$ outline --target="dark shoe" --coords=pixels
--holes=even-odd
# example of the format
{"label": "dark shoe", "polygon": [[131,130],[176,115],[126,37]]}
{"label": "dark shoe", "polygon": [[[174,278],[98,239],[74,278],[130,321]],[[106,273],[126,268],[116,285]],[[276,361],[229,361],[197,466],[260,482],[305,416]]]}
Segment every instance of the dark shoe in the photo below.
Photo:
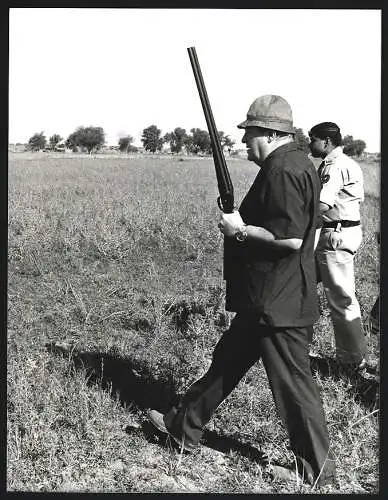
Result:
{"label": "dark shoe", "polygon": [[155,410],[147,410],[147,415],[150,421],[160,432],[164,433],[169,434],[169,432],[166,427],[164,422],[163,415],[163,414]]}
{"label": "dark shoe", "polygon": [[195,445],[188,442],[183,438],[183,440],[176,437],[167,430],[163,417],[163,414],[155,410],[148,410],[147,415],[149,420],[153,425],[153,426],[161,432],[170,436],[180,449],[182,449],[187,452],[192,452],[198,449],[198,445]]}

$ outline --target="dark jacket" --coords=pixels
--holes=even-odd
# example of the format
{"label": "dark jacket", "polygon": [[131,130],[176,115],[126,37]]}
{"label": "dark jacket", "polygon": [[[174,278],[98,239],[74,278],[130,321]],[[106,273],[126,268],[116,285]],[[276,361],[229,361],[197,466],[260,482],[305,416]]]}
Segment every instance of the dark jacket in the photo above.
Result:
{"label": "dark jacket", "polygon": [[278,148],[269,155],[241,204],[239,211],[245,224],[263,227],[273,233],[276,239],[301,238],[303,242],[301,249],[296,252],[282,252],[263,250],[258,244],[249,240],[243,243],[230,239],[225,239],[224,276],[226,283],[226,310],[242,313],[253,313],[259,317],[261,323],[279,327],[312,325],[318,317],[318,305],[314,257],[314,241],[319,211],[320,181],[315,168],[305,154],[297,150],[297,145],[293,142]]}

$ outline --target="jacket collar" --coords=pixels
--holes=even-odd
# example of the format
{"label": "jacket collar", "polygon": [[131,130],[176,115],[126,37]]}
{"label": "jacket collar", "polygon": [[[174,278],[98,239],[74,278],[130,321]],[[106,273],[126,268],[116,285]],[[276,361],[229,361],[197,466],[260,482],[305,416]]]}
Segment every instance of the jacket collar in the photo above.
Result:
{"label": "jacket collar", "polygon": [[343,149],[341,146],[337,146],[326,156],[324,160],[325,164],[327,163],[331,163],[333,159],[337,158],[343,154]]}
{"label": "jacket collar", "polygon": [[266,168],[274,157],[275,158],[277,156],[281,156],[288,152],[297,150],[297,145],[295,141],[291,141],[293,142],[290,142],[280,146],[270,153],[267,157],[263,163],[262,168]]}

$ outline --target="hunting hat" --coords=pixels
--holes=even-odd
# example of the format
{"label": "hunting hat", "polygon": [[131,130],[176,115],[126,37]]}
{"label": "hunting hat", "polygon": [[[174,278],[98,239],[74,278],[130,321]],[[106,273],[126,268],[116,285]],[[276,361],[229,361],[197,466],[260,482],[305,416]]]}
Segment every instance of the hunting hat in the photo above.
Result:
{"label": "hunting hat", "polygon": [[295,133],[293,125],[293,120],[291,107],[285,99],[276,95],[263,95],[265,96],[258,97],[251,105],[248,111],[246,120],[238,125],[238,128],[245,128],[249,126],[254,126],[289,133]]}

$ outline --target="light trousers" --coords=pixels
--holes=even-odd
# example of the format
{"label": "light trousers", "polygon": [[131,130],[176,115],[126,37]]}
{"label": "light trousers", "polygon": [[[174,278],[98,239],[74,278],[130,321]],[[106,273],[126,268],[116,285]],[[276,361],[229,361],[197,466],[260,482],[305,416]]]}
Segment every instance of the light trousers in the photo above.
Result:
{"label": "light trousers", "polygon": [[354,257],[361,243],[362,237],[361,226],[342,228],[338,232],[331,228],[322,228],[315,254],[318,268],[330,309],[336,344],[336,355],[338,360],[343,363],[360,363],[367,353],[366,339],[362,328],[360,307],[355,292]]}

